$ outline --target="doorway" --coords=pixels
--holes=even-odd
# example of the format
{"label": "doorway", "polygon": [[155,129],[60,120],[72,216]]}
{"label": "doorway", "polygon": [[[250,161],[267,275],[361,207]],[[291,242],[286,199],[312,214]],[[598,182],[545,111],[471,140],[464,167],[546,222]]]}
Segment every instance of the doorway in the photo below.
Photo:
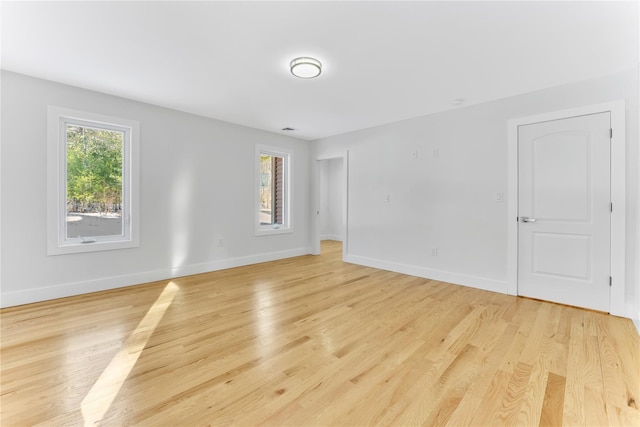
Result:
{"label": "doorway", "polygon": [[347,207],[348,193],[348,152],[343,156],[323,158],[316,161],[315,182],[316,195],[315,199],[315,230],[313,240],[313,254],[320,254],[324,245],[320,242],[341,242],[343,259],[347,252],[348,239],[347,222],[348,211]]}
{"label": "doorway", "polygon": [[342,172],[343,166],[343,158],[334,158],[325,160],[319,162],[320,166],[320,212],[319,216],[320,238],[321,241],[329,240],[342,242],[344,240],[343,233],[344,233],[342,216],[343,212],[343,195],[344,189]]}
{"label": "doorway", "polygon": [[518,132],[518,199],[519,221],[518,294],[524,296],[602,311],[609,312],[610,242],[610,112],[596,114],[519,126]]}
{"label": "doorway", "polygon": [[625,246],[625,101],[619,101],[513,120],[509,121],[509,234],[508,293],[541,299],[608,312],[622,316],[626,315],[624,302]]}

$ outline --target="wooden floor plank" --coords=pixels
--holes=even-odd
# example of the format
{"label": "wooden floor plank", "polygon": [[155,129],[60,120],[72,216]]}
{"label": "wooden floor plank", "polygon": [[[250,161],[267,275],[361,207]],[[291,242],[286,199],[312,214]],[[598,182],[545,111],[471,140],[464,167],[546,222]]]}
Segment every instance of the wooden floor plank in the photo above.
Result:
{"label": "wooden floor plank", "polygon": [[565,389],[565,378],[550,372],[548,378],[543,399],[543,403],[540,418],[539,426],[544,427],[562,426]]}
{"label": "wooden floor plank", "polygon": [[[622,318],[603,319],[599,316],[596,320],[597,324],[597,340],[601,362],[604,397],[608,423],[612,425],[640,425],[640,405],[638,404],[640,392],[640,356],[639,352],[640,346],[640,338],[636,335],[631,333],[633,328]],[[621,339],[627,340],[621,347]]]}
{"label": "wooden floor plank", "polygon": [[584,395],[585,389],[584,366],[584,311],[570,310],[572,311],[570,336],[567,363],[567,372],[565,386],[565,391],[563,415],[563,425],[585,426],[585,404]]}
{"label": "wooden floor plank", "polygon": [[[105,426],[144,425],[294,426],[327,425],[438,425],[461,426],[518,425],[640,425],[640,340],[631,321],[600,313],[419,278],[341,262],[342,247],[338,242],[323,242],[321,256],[306,256],[0,310],[0,425],[80,425],[88,423]],[[166,289],[176,290],[168,298]]]}

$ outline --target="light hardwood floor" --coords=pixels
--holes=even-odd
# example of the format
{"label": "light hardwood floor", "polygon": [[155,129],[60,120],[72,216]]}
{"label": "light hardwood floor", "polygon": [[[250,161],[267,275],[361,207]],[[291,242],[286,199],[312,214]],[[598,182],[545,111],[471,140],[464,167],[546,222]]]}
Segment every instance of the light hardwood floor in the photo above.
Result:
{"label": "light hardwood floor", "polygon": [[343,263],[339,243],[325,242],[322,256],[307,256],[2,310],[1,426],[64,425],[148,425],[161,426],[229,425],[236,426],[273,425],[361,426],[370,425],[476,425],[566,426],[640,425],[640,339],[629,320],[580,309],[515,297]]}

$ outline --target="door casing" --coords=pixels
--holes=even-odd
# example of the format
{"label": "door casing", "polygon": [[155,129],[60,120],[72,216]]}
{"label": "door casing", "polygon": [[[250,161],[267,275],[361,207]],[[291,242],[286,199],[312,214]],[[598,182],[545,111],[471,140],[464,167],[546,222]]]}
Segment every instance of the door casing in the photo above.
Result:
{"label": "door casing", "polygon": [[569,109],[509,120],[508,125],[508,222],[508,247],[507,294],[518,295],[518,138],[518,126],[605,112],[610,112],[613,135],[611,141],[611,200],[613,204],[613,211],[611,217],[611,273],[612,279],[610,305],[609,312],[614,315],[627,316],[625,304],[625,266],[626,262],[625,237],[626,204],[625,177],[626,125],[625,126],[626,105],[624,100]]}

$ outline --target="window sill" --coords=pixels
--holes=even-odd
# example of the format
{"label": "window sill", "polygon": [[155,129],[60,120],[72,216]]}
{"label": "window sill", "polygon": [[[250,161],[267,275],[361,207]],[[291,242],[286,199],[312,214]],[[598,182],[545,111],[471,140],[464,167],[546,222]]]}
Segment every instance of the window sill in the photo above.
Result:
{"label": "window sill", "polygon": [[139,247],[139,242],[131,240],[125,241],[98,241],[87,243],[78,243],[72,242],[62,245],[48,245],[47,255],[51,256],[54,255],[59,255],[92,252],[102,251],[123,249]]}
{"label": "window sill", "polygon": [[284,234],[293,233],[293,229],[291,227],[283,228],[261,227],[257,229],[256,228],[255,235],[258,236],[263,236],[280,234]]}

